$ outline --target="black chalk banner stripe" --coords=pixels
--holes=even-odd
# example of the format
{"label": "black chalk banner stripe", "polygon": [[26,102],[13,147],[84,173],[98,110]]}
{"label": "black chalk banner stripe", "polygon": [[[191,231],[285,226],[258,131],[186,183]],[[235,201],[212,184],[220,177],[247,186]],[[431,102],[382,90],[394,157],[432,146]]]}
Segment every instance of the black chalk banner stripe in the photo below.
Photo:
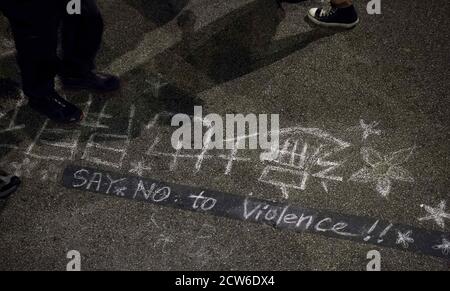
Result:
{"label": "black chalk banner stripe", "polygon": [[267,224],[279,229],[291,230],[301,233],[306,231],[320,235],[402,250],[442,258],[448,258],[448,250],[442,247],[443,241],[450,239],[449,235],[442,232],[427,230],[405,225],[392,223],[372,218],[340,214],[332,211],[310,209],[299,206],[253,198],[195,187],[179,185],[150,179],[124,175],[101,170],[71,165],[64,170],[63,179],[63,185],[68,188],[92,192],[109,196],[146,202],[223,217],[261,224]]}

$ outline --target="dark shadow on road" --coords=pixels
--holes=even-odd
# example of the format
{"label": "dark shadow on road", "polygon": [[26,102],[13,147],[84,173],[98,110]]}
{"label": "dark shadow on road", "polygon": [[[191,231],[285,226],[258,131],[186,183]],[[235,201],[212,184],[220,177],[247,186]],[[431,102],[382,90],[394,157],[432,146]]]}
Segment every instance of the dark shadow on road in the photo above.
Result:
{"label": "dark shadow on road", "polygon": [[125,2],[136,9],[142,12],[144,16],[158,26],[161,26],[169,22],[175,18],[183,9],[189,2],[189,0],[126,0]]}
{"label": "dark shadow on road", "polygon": [[338,31],[315,28],[281,40],[273,40],[278,28],[284,17],[284,12],[276,0],[261,0],[235,10],[221,19],[198,31],[194,31],[194,26],[196,22],[195,15],[189,11],[184,11],[178,19],[178,23],[183,32],[183,40],[179,43],[157,56],[158,72],[176,86],[186,88],[193,94],[197,94],[225,82],[230,81],[272,64],[304,48],[313,42],[336,33]]}
{"label": "dark shadow on road", "polygon": [[[182,12],[177,21],[183,33],[182,41],[155,57],[156,71],[147,72],[144,65],[130,72],[128,76],[128,80],[121,92],[110,99],[109,112],[114,118],[109,129],[113,132],[126,132],[129,109],[133,104],[137,107],[135,121],[148,122],[149,117],[160,112],[168,112],[192,114],[194,105],[205,105],[197,95],[206,90],[235,79],[272,64],[304,48],[314,41],[333,35],[336,31],[315,28],[281,40],[273,40],[279,25],[284,17],[284,11],[276,0],[259,0],[235,10],[198,31],[193,30],[197,19],[191,11]],[[160,12],[154,20],[162,25],[178,15],[189,1],[148,1],[128,0],[136,5],[143,5],[141,10],[151,17],[150,13]],[[26,122],[26,134],[32,140],[45,119],[25,106],[21,111],[19,118]],[[154,77],[161,74],[164,85],[155,93],[146,81]],[[67,95],[70,100],[82,106],[86,101],[87,92]],[[106,100],[95,95],[91,107],[92,112],[99,113]],[[85,142],[94,130],[84,130],[80,142]],[[141,127],[134,123],[132,137],[139,137]],[[18,137],[12,135],[6,138],[14,142]],[[159,5],[169,5],[158,10]],[[80,126],[73,126],[75,130]]]}
{"label": "dark shadow on road", "polygon": [[[258,0],[250,3],[229,13],[200,29],[195,31],[197,20],[195,14],[189,10],[185,10],[177,17],[177,23],[182,33],[182,40],[178,43],[156,56],[153,61],[155,67],[147,73],[145,64],[127,74],[127,78],[131,82],[128,89],[132,95],[136,95],[136,99],[145,98],[147,103],[142,105],[153,113],[162,112],[171,112],[192,114],[194,105],[204,105],[203,101],[196,96],[200,93],[224,83],[238,78],[270,65],[306,47],[313,42],[339,32],[335,30],[322,29],[315,27],[308,31],[279,40],[274,40],[278,27],[285,17],[285,12],[278,0]],[[167,84],[156,94],[144,93],[138,96],[144,87],[148,87],[144,76],[150,74],[162,76],[163,82]],[[141,100],[134,100],[138,103],[145,102]]]}

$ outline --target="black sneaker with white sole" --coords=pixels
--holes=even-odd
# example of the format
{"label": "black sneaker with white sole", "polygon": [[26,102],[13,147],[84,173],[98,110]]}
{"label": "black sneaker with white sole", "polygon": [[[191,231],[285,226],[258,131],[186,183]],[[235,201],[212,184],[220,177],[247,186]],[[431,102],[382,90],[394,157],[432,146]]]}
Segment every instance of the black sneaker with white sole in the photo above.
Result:
{"label": "black sneaker with white sole", "polygon": [[359,20],[355,7],[352,5],[347,7],[341,8],[335,6],[331,3],[323,8],[313,8],[308,11],[308,18],[314,23],[321,26],[328,27],[344,28],[349,29],[354,27],[358,24]]}

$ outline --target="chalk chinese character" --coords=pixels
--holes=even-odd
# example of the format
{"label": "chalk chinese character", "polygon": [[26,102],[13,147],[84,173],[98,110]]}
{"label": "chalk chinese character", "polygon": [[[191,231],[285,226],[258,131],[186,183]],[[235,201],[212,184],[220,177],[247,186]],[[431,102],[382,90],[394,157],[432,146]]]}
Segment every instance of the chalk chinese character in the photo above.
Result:
{"label": "chalk chinese character", "polygon": [[[0,112],[0,148],[4,148],[17,149],[17,145],[5,142],[5,138],[2,138],[1,136],[8,133],[16,132],[25,128],[25,125],[21,124],[18,124],[17,118],[20,110],[23,106],[24,102],[24,97],[23,94],[17,102],[15,106],[14,111],[10,114]],[[11,116],[8,118],[9,114]]]}
{"label": "chalk chinese character", "polygon": [[[116,133],[110,133],[112,130],[110,126],[103,124],[108,121],[113,122],[115,119],[112,114],[106,114],[108,104],[106,102],[101,110],[96,116],[97,117],[95,122],[86,122],[82,125],[96,129],[96,132],[90,135],[83,154],[82,159],[93,163],[116,168],[121,168],[129,147],[131,139],[132,128],[135,115],[135,106],[131,105],[129,112],[127,123],[127,127],[124,132]],[[108,134],[103,131],[108,130]]]}
{"label": "chalk chinese character", "polygon": [[292,189],[303,191],[307,189],[307,183],[312,178],[319,179],[321,185],[326,192],[329,192],[328,182],[332,181],[343,182],[343,177],[331,173],[343,164],[339,162],[328,161],[329,156],[350,146],[348,143],[335,138],[324,132],[318,129],[300,128],[284,129],[280,135],[285,144],[279,149],[276,148],[269,152],[261,154],[261,160],[269,163],[263,171],[259,179],[260,182],[269,184],[280,188],[285,199],[289,198],[289,190]]}

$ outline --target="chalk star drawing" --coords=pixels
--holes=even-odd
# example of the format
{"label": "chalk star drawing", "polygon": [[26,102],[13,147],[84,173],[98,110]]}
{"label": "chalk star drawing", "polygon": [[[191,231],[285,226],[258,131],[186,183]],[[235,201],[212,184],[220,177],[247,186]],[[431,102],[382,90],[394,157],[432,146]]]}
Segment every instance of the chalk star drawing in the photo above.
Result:
{"label": "chalk star drawing", "polygon": [[442,244],[433,246],[433,249],[438,250],[442,250],[442,253],[447,256],[448,255],[450,254],[450,241],[446,240],[448,239],[443,238],[442,240]]}
{"label": "chalk star drawing", "polygon": [[450,213],[446,213],[446,201],[442,200],[438,206],[438,207],[434,208],[423,204],[419,205],[426,210],[429,214],[429,215],[425,217],[419,218],[419,221],[434,220],[440,227],[444,229],[445,227],[445,223],[444,218],[449,219],[450,219]]}
{"label": "chalk star drawing", "polygon": [[143,176],[146,171],[150,171],[151,169],[151,167],[146,166],[145,163],[144,159],[140,160],[142,161],[137,162],[133,162],[131,163],[132,169],[129,170],[129,172],[137,175],[141,177]]}
{"label": "chalk star drawing", "polygon": [[20,177],[29,177],[32,175],[31,174],[37,165],[39,163],[35,162],[32,162],[29,158],[25,158],[21,163],[15,162],[11,163],[11,165],[14,170],[14,175]]}
{"label": "chalk star drawing", "polygon": [[396,244],[400,244],[406,249],[408,248],[410,243],[412,244],[414,243],[414,239],[411,237],[412,233],[412,231],[410,230],[405,233],[403,233],[399,231],[397,233],[398,237],[396,241]]}
{"label": "chalk star drawing", "polygon": [[380,153],[371,148],[363,148],[361,152],[363,159],[370,167],[365,167],[353,174],[349,180],[352,181],[362,183],[376,183],[376,189],[383,197],[387,197],[391,191],[392,187],[392,181],[394,180],[412,183],[414,179],[409,172],[399,165],[401,165],[408,161],[413,152],[414,148],[403,149],[383,157],[382,157]]}

